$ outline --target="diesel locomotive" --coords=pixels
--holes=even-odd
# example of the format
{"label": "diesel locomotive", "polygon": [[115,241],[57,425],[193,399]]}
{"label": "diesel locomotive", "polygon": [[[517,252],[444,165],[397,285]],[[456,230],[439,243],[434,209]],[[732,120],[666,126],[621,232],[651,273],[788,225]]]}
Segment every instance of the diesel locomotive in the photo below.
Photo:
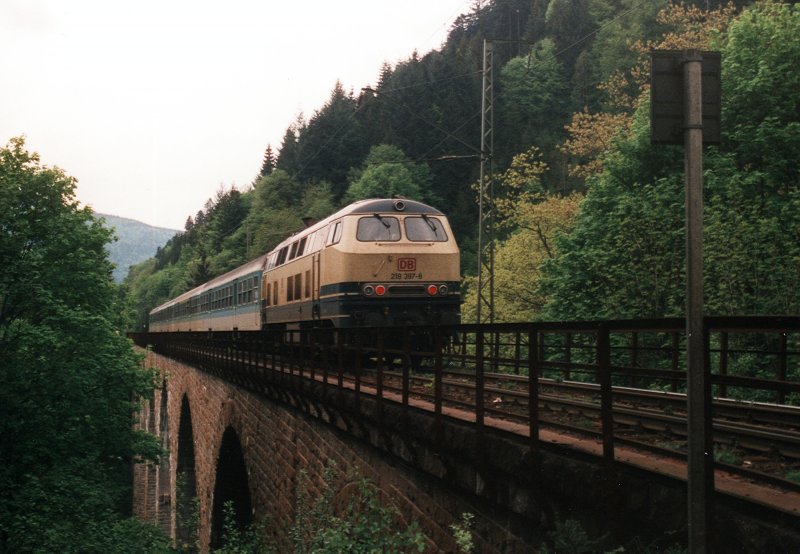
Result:
{"label": "diesel locomotive", "polygon": [[441,211],[418,201],[395,198],[362,200],[349,205],[321,221],[309,223],[306,228],[286,239],[270,252],[156,307],[149,314],[149,331],[214,331],[280,329],[290,330],[317,327],[333,328],[439,324],[458,324],[460,316],[460,253],[447,219]]}

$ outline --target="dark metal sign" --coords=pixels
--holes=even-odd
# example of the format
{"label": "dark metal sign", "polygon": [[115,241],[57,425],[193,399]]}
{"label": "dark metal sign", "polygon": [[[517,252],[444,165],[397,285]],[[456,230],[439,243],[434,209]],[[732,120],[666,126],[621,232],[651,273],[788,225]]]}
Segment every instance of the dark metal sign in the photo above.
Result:
{"label": "dark metal sign", "polygon": [[[684,112],[684,79],[683,64],[685,60],[685,51],[652,51],[651,59],[651,142],[655,144],[684,144],[685,117]],[[703,144],[720,144],[721,84],[720,80],[721,60],[719,52],[702,52],[702,118]]]}

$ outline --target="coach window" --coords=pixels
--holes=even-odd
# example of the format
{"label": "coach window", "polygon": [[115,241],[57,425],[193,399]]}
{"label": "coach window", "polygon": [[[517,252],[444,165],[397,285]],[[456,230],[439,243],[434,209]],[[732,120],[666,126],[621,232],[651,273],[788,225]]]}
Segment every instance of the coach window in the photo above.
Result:
{"label": "coach window", "polygon": [[442,242],[447,241],[447,236],[440,219],[425,216],[421,217],[409,217],[405,218],[405,228],[407,240],[418,242]]}
{"label": "coach window", "polygon": [[359,219],[357,231],[357,240],[364,242],[389,241],[393,242],[400,240],[400,228],[397,218],[391,217],[383,217],[375,213],[372,217],[364,217]]}

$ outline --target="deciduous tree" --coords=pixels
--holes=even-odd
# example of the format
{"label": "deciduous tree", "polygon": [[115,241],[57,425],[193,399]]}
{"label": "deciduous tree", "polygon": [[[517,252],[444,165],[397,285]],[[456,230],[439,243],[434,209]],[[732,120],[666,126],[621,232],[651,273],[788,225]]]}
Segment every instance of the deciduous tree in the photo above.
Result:
{"label": "deciduous tree", "polygon": [[[14,139],[0,151],[0,374],[0,538],[0,552],[115,552],[122,543],[139,552],[153,548],[156,533],[142,533],[145,527],[120,516],[128,508],[130,463],[139,456],[155,457],[160,453],[156,443],[133,431],[131,417],[137,406],[131,399],[142,397],[153,387],[153,375],[141,369],[129,342],[121,335],[125,322],[105,248],[112,236],[86,207],[81,207],[75,199],[75,180],[59,169],[42,166],[37,155],[26,151],[23,139]],[[166,549],[166,539],[159,546]]]}

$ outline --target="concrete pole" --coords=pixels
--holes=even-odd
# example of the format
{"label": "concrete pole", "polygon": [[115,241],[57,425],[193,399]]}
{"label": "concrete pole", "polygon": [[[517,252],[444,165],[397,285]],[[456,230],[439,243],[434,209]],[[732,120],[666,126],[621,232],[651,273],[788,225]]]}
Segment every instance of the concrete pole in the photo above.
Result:
{"label": "concrete pole", "polygon": [[703,275],[703,204],[702,155],[703,141],[702,118],[702,52],[695,50],[687,50],[683,62],[684,100],[685,182],[687,289],[686,321],[687,347],[687,391],[689,440],[688,449],[688,486],[689,550],[692,554],[711,553],[711,505],[714,486],[710,380],[705,362],[704,346]]}

